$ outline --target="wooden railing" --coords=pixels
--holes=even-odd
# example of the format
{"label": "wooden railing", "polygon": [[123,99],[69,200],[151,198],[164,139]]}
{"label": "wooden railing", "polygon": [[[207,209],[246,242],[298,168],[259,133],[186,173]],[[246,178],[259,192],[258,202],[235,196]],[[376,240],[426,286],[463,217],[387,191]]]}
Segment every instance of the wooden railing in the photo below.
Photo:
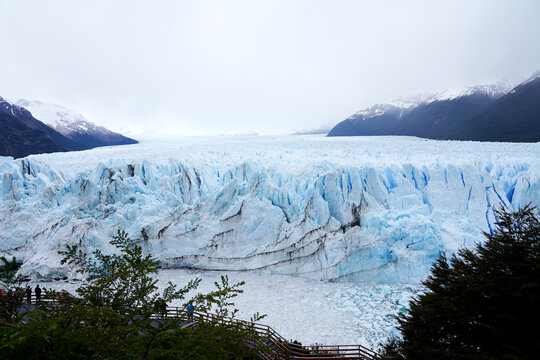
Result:
{"label": "wooden railing", "polygon": [[360,345],[319,345],[305,346],[293,343],[288,341],[270,326],[257,323],[253,323],[237,319],[225,318],[212,314],[207,313],[195,312],[191,315],[183,308],[175,307],[168,307],[164,313],[156,312],[155,318],[164,317],[177,317],[195,323],[215,323],[241,326],[247,329],[251,329],[258,335],[258,339],[249,339],[250,344],[264,350],[258,351],[263,359],[296,359],[294,360],[309,359],[314,360],[355,359],[370,360],[378,358],[378,354],[370,349]]}
{"label": "wooden railing", "polygon": [[[361,345],[317,345],[305,346],[288,341],[270,326],[237,319],[221,317],[211,313],[194,312],[190,314],[184,308],[176,307],[167,307],[165,311],[156,310],[156,312],[150,317],[157,320],[168,318],[180,318],[186,322],[186,326],[194,326],[199,323],[211,323],[235,326],[239,326],[252,331],[257,334],[253,338],[243,339],[247,346],[257,349],[260,357],[265,360],[287,359],[300,360],[304,359],[317,360],[337,360],[342,359],[373,360],[378,359],[378,354],[368,348]],[[61,294],[61,296],[68,295],[68,297],[51,299],[42,295],[41,302],[57,304],[62,303],[69,299],[70,294]],[[3,301],[16,301],[22,305],[27,304],[27,298],[15,300],[4,298]],[[36,297],[32,293],[31,303],[37,303]]]}

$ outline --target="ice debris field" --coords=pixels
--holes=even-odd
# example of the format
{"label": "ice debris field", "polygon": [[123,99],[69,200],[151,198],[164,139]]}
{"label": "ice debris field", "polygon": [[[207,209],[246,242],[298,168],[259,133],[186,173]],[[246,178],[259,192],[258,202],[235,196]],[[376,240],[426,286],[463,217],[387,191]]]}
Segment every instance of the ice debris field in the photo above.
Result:
{"label": "ice debris field", "polygon": [[304,279],[340,282],[329,286],[361,287],[368,283],[399,289],[406,284],[419,284],[440,252],[452,252],[484,241],[483,231],[491,232],[496,220],[494,208],[518,209],[528,203],[540,206],[540,143],[491,143],[439,141],[399,137],[364,137],[330,138],[319,136],[254,137],[220,137],[145,139],[136,145],[98,148],[86,151],[37,155],[22,159],[0,158],[0,254],[24,260],[21,272],[35,280],[70,277],[72,270],[61,265],[57,251],[69,244],[76,244],[90,251],[97,248],[109,251],[111,235],[122,229],[170,269],[242,271],[253,276],[280,275],[298,275]]}
{"label": "ice debris field", "polygon": [[[200,287],[194,292],[208,292],[214,289],[213,282],[218,281],[221,275],[228,275],[230,282],[245,281],[244,292],[234,299],[235,307],[239,309],[238,318],[248,320],[257,312],[268,315],[259,322],[270,326],[287,339],[300,341],[303,345],[324,344],[332,345],[347,344],[358,344],[375,349],[390,336],[397,336],[395,315],[406,310],[411,297],[422,290],[418,284],[380,284],[369,282],[354,284],[347,282],[332,283],[327,281],[312,280],[288,275],[267,275],[248,272],[219,272],[195,270],[176,269],[161,271],[158,277],[163,288],[168,281],[182,285],[197,277],[202,279]],[[74,292],[79,283],[66,281],[58,281],[49,283],[40,282],[41,286]],[[167,304],[173,306],[181,306],[182,302]]]}

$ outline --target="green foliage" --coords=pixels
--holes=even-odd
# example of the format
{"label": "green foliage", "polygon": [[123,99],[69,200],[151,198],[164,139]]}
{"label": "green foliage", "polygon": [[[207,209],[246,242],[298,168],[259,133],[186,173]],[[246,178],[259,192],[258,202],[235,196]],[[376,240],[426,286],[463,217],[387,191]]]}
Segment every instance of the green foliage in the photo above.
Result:
{"label": "green foliage", "polygon": [[[4,300],[0,302],[0,317],[6,321],[14,321],[19,313],[20,308],[19,304],[22,300],[24,295],[24,290],[21,285],[23,281],[22,276],[18,275],[17,272],[20,266],[17,262],[14,256],[11,261],[7,260],[3,255],[0,259],[1,263],[0,268],[0,286]],[[9,288],[14,293],[11,299],[6,298]]]}
{"label": "green foliage", "polygon": [[[186,299],[187,294],[199,285],[200,279],[193,280],[181,288],[169,282],[164,291],[158,293],[157,282],[152,276],[156,274],[159,262],[143,252],[140,246],[133,244],[125,232],[119,231],[111,243],[116,246],[119,252],[115,254],[105,254],[97,249],[90,255],[73,246],[68,246],[66,250],[59,253],[64,256],[62,263],[76,266],[84,280],[78,289],[76,297],[63,296],[61,303],[52,304],[45,302],[0,322],[0,359],[23,358],[28,359],[253,359],[256,350],[245,347],[243,340],[257,336],[247,327],[218,321],[185,327],[186,320],[181,318],[155,318],[155,314],[161,311],[154,304],[166,304],[176,300],[193,303],[197,309],[210,310],[215,306],[220,317],[229,315],[228,307],[233,306],[232,299],[242,292],[240,288],[244,283],[230,284],[227,277],[222,277],[221,283],[216,283],[216,289],[208,294],[199,294],[192,299]],[[58,298],[60,294],[50,291],[46,296]],[[236,315],[236,308],[230,315]]]}
{"label": "green foliage", "polygon": [[21,275],[17,275],[17,271],[20,266],[17,262],[14,256],[10,262],[6,257],[2,256],[0,260],[2,263],[0,266],[0,287],[4,289],[11,288],[16,286],[20,286],[22,279]]}
{"label": "green foliage", "polygon": [[210,311],[215,304],[216,309],[214,311],[219,317],[233,317],[238,313],[238,308],[229,313],[228,307],[234,305],[230,300],[244,292],[239,288],[245,284],[243,281],[236,284],[230,285],[229,280],[227,276],[221,276],[221,283],[215,282],[214,283],[216,290],[208,294],[199,294],[195,297],[194,302],[199,305],[195,307],[200,311]]}
{"label": "green foliage", "polygon": [[540,350],[539,336],[540,310],[540,223],[535,214],[535,209],[529,206],[512,214],[503,210],[497,212],[498,225],[493,234],[485,234],[487,241],[475,250],[464,249],[449,259],[443,254],[433,265],[430,276],[424,283],[426,291],[410,303],[410,312],[400,315],[399,322],[402,339],[389,342],[385,347],[383,358],[392,359],[536,359]]}

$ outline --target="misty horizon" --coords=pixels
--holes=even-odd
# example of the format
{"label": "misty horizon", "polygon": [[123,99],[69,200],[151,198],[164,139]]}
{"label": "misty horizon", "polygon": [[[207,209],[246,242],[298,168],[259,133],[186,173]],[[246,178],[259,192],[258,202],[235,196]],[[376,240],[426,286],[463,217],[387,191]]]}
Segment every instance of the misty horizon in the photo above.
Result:
{"label": "misty horizon", "polygon": [[516,85],[540,69],[540,48],[534,45],[540,30],[540,3],[534,1],[506,2],[502,1],[410,2],[301,1],[159,2],[153,4],[97,1],[91,3],[19,1],[0,3],[0,29],[3,34],[5,56],[0,57],[0,96],[15,101],[22,98],[53,103],[75,110],[94,123],[126,134],[189,135],[247,134],[280,135],[332,126],[360,110],[398,98],[428,93],[433,94],[503,81]]}

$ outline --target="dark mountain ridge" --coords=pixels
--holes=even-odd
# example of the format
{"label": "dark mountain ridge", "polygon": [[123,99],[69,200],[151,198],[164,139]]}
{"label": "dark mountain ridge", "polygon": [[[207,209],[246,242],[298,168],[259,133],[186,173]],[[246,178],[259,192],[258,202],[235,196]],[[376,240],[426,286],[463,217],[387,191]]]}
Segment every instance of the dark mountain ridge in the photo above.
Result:
{"label": "dark mountain ridge", "polygon": [[82,150],[89,148],[68,138],[46,125],[42,122],[34,118],[30,112],[24,108],[13,104],[0,97],[0,112],[6,114],[11,115],[17,118],[30,128],[44,132],[59,146],[68,150]]}
{"label": "dark mountain ridge", "polygon": [[0,112],[0,123],[1,127],[0,136],[0,156],[11,156],[15,158],[25,157],[31,154],[41,153],[62,152],[67,150],[54,142],[49,135],[42,131],[31,128],[15,116]]}
{"label": "dark mountain ridge", "polygon": [[[102,146],[133,144],[139,143],[135,140],[124,136],[92,123],[80,115],[70,110],[56,105],[33,102],[34,107],[36,103],[46,106],[54,106],[51,117],[59,117],[56,119],[57,130],[36,118],[33,114],[24,107],[10,102],[0,97],[0,156],[24,157],[31,154],[81,150]],[[46,119],[51,123],[51,119]]]}
{"label": "dark mountain ridge", "polygon": [[99,126],[89,121],[82,115],[72,110],[59,105],[37,101],[32,101],[21,99],[16,103],[30,111],[33,117],[41,121],[71,140],[87,148],[91,148],[103,146],[136,144],[139,143],[135,140],[111,131],[103,126]]}
{"label": "dark mountain ridge", "polygon": [[519,85],[503,97],[498,100],[482,112],[471,116],[466,121],[462,122],[456,130],[455,138],[461,140],[497,141],[520,142],[536,142],[540,141],[540,76],[530,81]]}
{"label": "dark mountain ridge", "polygon": [[404,107],[389,105],[378,105],[360,112],[339,123],[327,134],[330,136],[407,135],[433,139],[454,140],[531,142],[540,141],[540,77],[536,76],[507,92],[497,92],[489,91],[492,87],[472,89],[468,92],[454,97],[427,100],[417,105],[409,107]]}

